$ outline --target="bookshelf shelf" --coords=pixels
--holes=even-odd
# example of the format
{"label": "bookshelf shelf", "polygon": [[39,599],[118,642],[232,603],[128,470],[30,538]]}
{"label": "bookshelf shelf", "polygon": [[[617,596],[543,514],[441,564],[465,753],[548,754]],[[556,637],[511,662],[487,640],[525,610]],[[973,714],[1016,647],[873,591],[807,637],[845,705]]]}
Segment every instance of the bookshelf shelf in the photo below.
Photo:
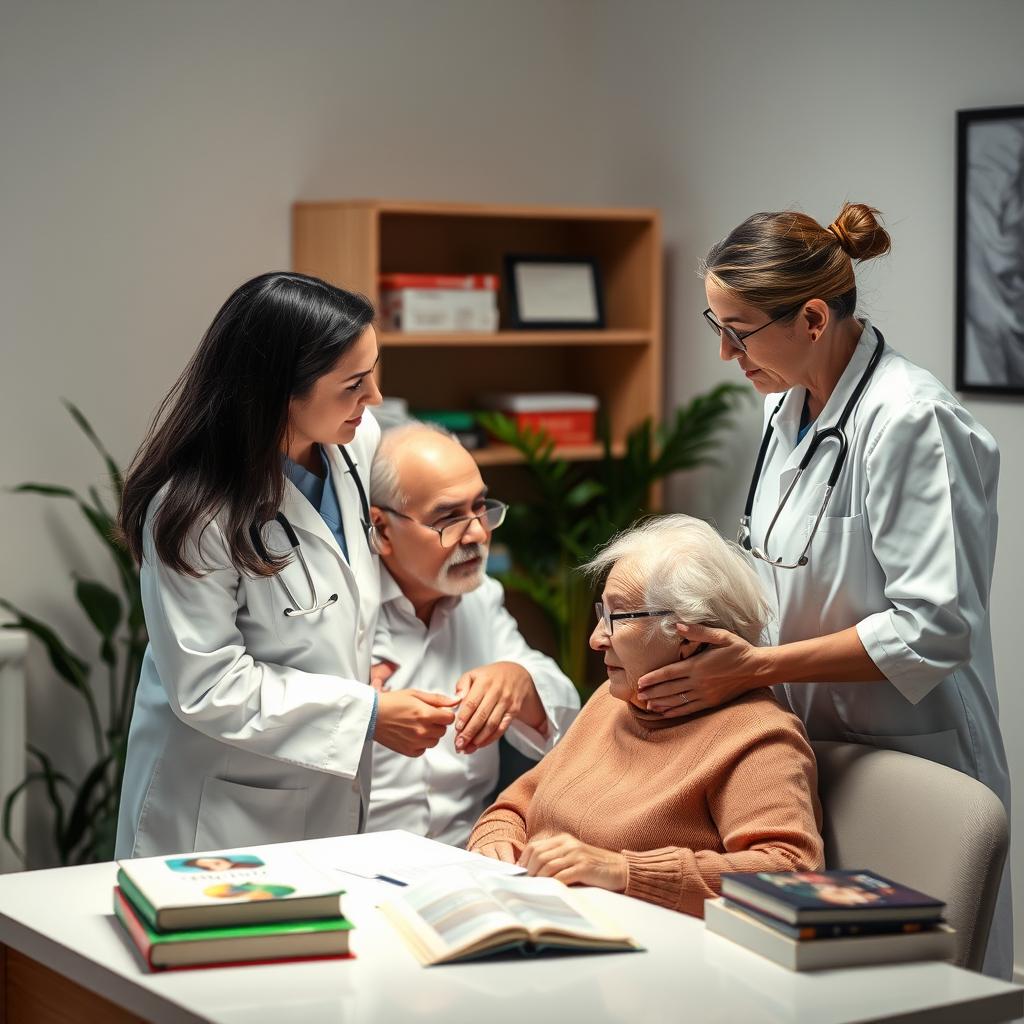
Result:
{"label": "bookshelf shelf", "polygon": [[[609,421],[614,444],[621,450],[627,432],[648,417],[661,420],[662,311],[661,234],[659,213],[651,209],[546,207],[372,200],[297,202],[293,208],[293,267],[379,300],[378,281],[381,273],[502,274],[507,253],[594,258],[600,270],[606,328],[599,330],[534,331],[502,330],[491,333],[423,333],[379,332],[382,349],[380,381],[384,394],[405,398],[412,409],[475,409],[481,393],[501,391],[578,391],[596,394]],[[475,453],[480,464],[501,472],[521,461],[514,452],[495,446]],[[572,460],[587,461],[600,457],[600,445],[563,449]]]}
{"label": "bookshelf shelf", "polygon": [[[471,453],[481,467],[518,465],[525,460],[520,452],[508,445],[496,444],[475,450]],[[555,449],[555,455],[570,462],[598,461],[603,455],[603,446],[599,443],[589,445],[562,446]],[[612,450],[615,455],[622,455],[625,447],[621,444],[612,444]]]}
{"label": "bookshelf shelf", "polygon": [[620,330],[597,330],[593,331],[501,331],[489,333],[425,333],[379,332],[379,340],[384,347],[425,347],[534,346],[646,345],[651,343],[651,333],[644,331]]}

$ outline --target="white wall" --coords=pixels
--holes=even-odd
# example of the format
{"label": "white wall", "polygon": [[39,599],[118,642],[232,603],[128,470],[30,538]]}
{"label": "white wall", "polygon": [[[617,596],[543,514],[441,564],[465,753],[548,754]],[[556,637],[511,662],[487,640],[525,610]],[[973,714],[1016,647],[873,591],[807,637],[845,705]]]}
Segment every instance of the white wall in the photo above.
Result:
{"label": "white wall", "polygon": [[[0,487],[32,478],[84,486],[99,479],[99,464],[58,405],[60,395],[77,401],[122,462],[134,453],[152,413],[228,292],[251,275],[290,264],[289,207],[295,197],[382,197],[594,204],[603,200],[596,111],[589,91],[590,53],[584,2],[464,0],[354,3],[184,2],[5,0],[0,5],[0,438]],[[69,571],[110,577],[97,545],[69,507],[0,492],[0,593],[69,632],[86,655],[93,638],[72,601]],[[82,720],[81,706],[36,650],[30,664],[30,739],[58,754],[58,764],[74,771],[90,751],[88,729],[76,731],[67,723]],[[31,837],[38,862],[44,851],[39,792]]]}
{"label": "white wall", "polygon": [[[703,292],[692,272],[697,256],[751,211],[795,206],[827,221],[845,199],[869,201],[887,213],[896,249],[861,278],[863,306],[907,354],[950,383],[953,351],[954,111],[961,107],[1024,103],[1024,7],[1013,0],[900,0],[671,3],[648,0],[465,0],[273,3],[256,0],[154,4],[5,1],[0,9],[0,353],[0,484],[40,478],[83,485],[96,479],[94,460],[57,405],[62,394],[81,404],[121,460],[133,453],[153,409],[231,287],[250,275],[288,263],[288,207],[293,197],[372,196],[531,202],[652,204],[665,210],[670,306],[669,398],[678,402],[732,374],[716,360],[714,341],[699,323]],[[0,592],[87,640],[69,600],[68,571],[107,571],[69,511],[0,492]],[[1024,407],[1019,402],[967,400],[1003,446],[1002,531],[993,603],[996,652],[1018,823],[1024,810],[1024,696],[1018,684],[1014,582],[1024,555],[1018,510],[1024,505]],[[732,441],[736,472],[701,475],[675,499],[732,531],[742,501],[758,427],[753,405]],[[64,726],[76,706],[37,654],[31,663],[31,736],[37,743],[63,745],[62,764],[74,767],[88,743]],[[1018,960],[1024,952],[1024,854],[1015,847]]]}
{"label": "white wall", "polygon": [[[610,201],[658,205],[665,211],[670,325],[669,407],[718,381],[739,378],[735,366],[719,363],[716,342],[698,318],[706,303],[694,269],[699,256],[751,212],[797,207],[827,224],[845,199],[873,204],[884,212],[895,243],[891,257],[866,265],[860,277],[861,305],[897,347],[952,387],[954,339],[955,111],[960,108],[1024,104],[1024,5],[1010,0],[978,0],[970,4],[932,0],[868,0],[811,4],[798,0],[674,4],[642,1],[604,4],[601,41],[606,67],[614,67],[607,117],[618,131],[612,153]],[[1004,734],[1014,783],[1013,812],[1019,837],[1024,816],[1024,689],[1021,685],[1018,614],[1024,543],[1019,511],[1024,505],[1024,400],[963,400],[997,438],[1002,452],[998,562],[992,596],[994,640]],[[731,535],[742,507],[760,428],[759,410],[752,408],[731,446],[735,457],[730,473],[702,474],[694,485],[678,488],[674,497],[686,510],[713,517]],[[1016,887],[1016,959],[1024,965],[1024,843],[1017,841],[1010,852]]]}

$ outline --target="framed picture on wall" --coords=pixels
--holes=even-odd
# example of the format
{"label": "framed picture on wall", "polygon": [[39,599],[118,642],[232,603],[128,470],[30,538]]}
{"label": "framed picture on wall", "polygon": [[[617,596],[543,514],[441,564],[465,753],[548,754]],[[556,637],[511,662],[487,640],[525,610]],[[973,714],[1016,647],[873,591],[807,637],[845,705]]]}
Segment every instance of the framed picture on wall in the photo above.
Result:
{"label": "framed picture on wall", "polygon": [[958,160],[957,181],[957,261],[956,388],[962,391],[1024,396],[1024,106],[962,110],[957,113]]}

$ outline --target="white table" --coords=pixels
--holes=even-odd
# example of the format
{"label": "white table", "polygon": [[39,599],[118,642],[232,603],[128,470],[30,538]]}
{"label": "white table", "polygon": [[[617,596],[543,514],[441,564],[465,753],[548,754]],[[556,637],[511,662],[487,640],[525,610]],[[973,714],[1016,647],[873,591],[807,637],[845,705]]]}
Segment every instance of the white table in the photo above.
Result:
{"label": "white table", "polygon": [[[65,1020],[69,1002],[76,1007],[75,1020],[116,1021],[199,1022],[238,1024],[436,1020],[451,1024],[536,1024],[543,1021],[658,1022],[799,1022],[817,1024],[886,1021],[918,1024],[1009,1021],[1024,1014],[1024,989],[937,962],[795,974],[704,930],[702,921],[612,893],[591,889],[588,894],[648,948],[642,953],[579,955],[422,968],[374,906],[394,889],[385,883],[345,875],[344,908],[356,925],[352,944],[357,959],[145,974],[110,911],[116,865],[104,864],[0,876],[0,944],[6,944],[6,981],[0,968],[0,1024],[18,1024]],[[337,863],[379,837],[358,836],[293,844],[318,863]],[[93,1004],[78,986],[104,996],[110,1002]]]}

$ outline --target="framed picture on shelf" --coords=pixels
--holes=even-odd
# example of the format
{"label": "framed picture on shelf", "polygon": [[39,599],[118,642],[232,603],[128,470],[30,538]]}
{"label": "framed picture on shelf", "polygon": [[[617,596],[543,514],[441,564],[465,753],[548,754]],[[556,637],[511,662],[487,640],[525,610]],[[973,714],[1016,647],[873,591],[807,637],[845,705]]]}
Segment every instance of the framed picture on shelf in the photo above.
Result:
{"label": "framed picture on shelf", "polygon": [[601,281],[597,263],[594,259],[545,255],[528,255],[510,254],[505,256],[505,283],[508,297],[510,326],[515,329],[599,329],[605,326]]}
{"label": "framed picture on shelf", "polygon": [[1024,396],[1024,106],[961,110],[957,114],[958,157],[957,180],[956,388],[961,391]]}

